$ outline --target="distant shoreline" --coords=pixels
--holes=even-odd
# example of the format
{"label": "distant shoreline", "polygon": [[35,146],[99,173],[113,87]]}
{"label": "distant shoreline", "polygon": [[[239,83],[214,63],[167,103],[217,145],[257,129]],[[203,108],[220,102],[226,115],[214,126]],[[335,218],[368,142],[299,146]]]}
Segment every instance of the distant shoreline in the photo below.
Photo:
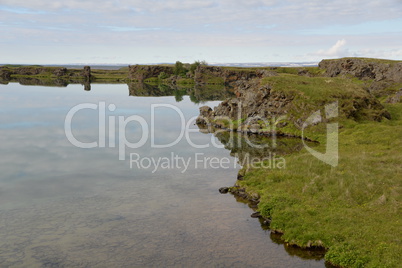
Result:
{"label": "distant shoreline", "polygon": [[[82,68],[85,66],[89,66],[94,69],[116,70],[120,68],[126,67],[130,65],[134,65],[137,63],[106,63],[102,64],[94,63],[82,63],[60,64],[29,64],[23,63],[19,64],[7,63],[0,63],[0,67],[3,66],[32,66],[55,67],[64,67],[70,69],[78,68]],[[248,63],[210,63],[211,66],[228,67],[241,67],[245,68],[248,67],[317,67],[319,62],[250,62]],[[152,66],[157,65],[173,65],[176,63],[147,63],[138,65],[148,65]]]}

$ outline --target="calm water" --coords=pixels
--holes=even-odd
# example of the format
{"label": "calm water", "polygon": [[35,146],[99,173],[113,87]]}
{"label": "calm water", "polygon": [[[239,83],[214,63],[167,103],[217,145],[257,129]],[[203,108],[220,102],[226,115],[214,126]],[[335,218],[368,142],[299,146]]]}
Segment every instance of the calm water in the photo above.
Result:
{"label": "calm water", "polygon": [[[234,185],[239,166],[229,150],[220,147],[221,142],[211,134],[200,133],[191,123],[193,131],[173,146],[165,148],[152,148],[151,142],[160,145],[174,142],[180,134],[182,117],[171,105],[183,112],[185,124],[192,117],[198,115],[198,108],[202,105],[216,106],[218,101],[196,104],[191,102],[189,97],[141,97],[129,96],[128,85],[92,85],[92,91],[84,91],[82,85],[70,85],[64,88],[33,86],[22,86],[12,82],[0,88],[0,267],[325,267],[324,261],[299,258],[300,252],[290,248],[286,248],[268,231],[263,229],[257,219],[249,218],[253,211],[245,204],[237,201],[230,195],[222,195],[217,191],[220,187]],[[85,149],[76,147],[68,141],[65,131],[65,119],[71,108],[84,103],[92,104],[96,109],[82,109],[72,117],[72,133],[78,141],[86,143],[97,142],[100,147]],[[127,124],[125,128],[120,121],[134,115],[144,118],[148,129],[148,137],[138,120]],[[119,134],[132,144],[139,143],[145,135],[145,144],[136,149],[124,145],[125,153],[121,153]],[[214,157],[225,161],[222,167],[209,161]],[[99,126],[104,121],[106,131],[99,134]],[[210,146],[202,149],[194,148],[193,144]],[[156,168],[152,160],[165,163]],[[151,105],[162,104],[166,107],[155,107],[152,113]],[[103,121],[102,105],[106,111]],[[181,159],[188,161],[187,167]]]}

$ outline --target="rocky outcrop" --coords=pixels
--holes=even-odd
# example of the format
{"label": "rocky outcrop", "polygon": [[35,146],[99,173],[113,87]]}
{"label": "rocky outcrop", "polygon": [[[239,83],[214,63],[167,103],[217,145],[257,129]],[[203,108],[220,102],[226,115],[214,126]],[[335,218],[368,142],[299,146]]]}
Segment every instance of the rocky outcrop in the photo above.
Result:
{"label": "rocky outcrop", "polygon": [[[319,82],[322,87],[326,82],[325,78],[307,78],[299,79],[289,78],[289,80],[282,78],[281,85],[291,89],[284,90],[278,89],[278,85],[274,83],[263,83],[263,80],[257,78],[249,81],[245,80],[241,80],[234,83],[234,90],[236,97],[225,100],[213,109],[206,106],[200,108],[200,115],[195,122],[200,125],[211,125],[215,127],[239,131],[239,132],[254,133],[268,135],[272,133],[276,135],[293,136],[301,137],[299,135],[287,133],[281,130],[289,125],[293,129],[302,129],[304,122],[312,116],[317,111],[325,111],[326,105],[336,101],[339,109],[339,116],[356,120],[370,120],[381,121],[384,117],[389,119],[390,115],[376,98],[362,88],[357,86],[341,91],[334,92],[332,96],[324,97],[320,97],[319,91],[316,92],[313,99],[306,98],[306,94],[302,91],[297,90],[298,86],[302,88],[309,84],[308,79],[315,79],[312,83],[313,88]],[[312,125],[323,122],[320,114]]]}
{"label": "rocky outcrop", "polygon": [[165,74],[163,80],[172,84],[178,83],[181,78],[193,79],[196,84],[201,84],[229,85],[240,80],[244,80],[247,81],[256,78],[261,78],[276,75],[275,71],[242,68],[238,69],[233,69],[214,66],[200,65],[193,71],[187,71],[187,74],[182,77],[179,75],[174,75],[174,66],[150,65],[133,65],[129,67],[129,79],[132,81],[142,82],[147,79],[160,77],[161,72]]}
{"label": "rocky outcrop", "polygon": [[4,67],[0,67],[0,76],[3,77],[9,77],[12,75],[16,75],[31,76],[43,74],[52,74],[58,77],[64,76],[67,75],[67,68],[63,67],[41,67],[28,66],[24,67],[12,68]]}
{"label": "rocky outcrop", "polygon": [[[325,105],[332,101],[338,102],[340,116],[357,120],[371,120],[380,121],[384,118],[390,118],[390,114],[372,94],[365,87],[346,79],[351,76],[361,79],[369,79],[378,83],[371,83],[372,88],[378,87],[382,88],[394,83],[402,83],[402,62],[392,61],[349,58],[335,60],[324,60],[320,62],[319,67],[325,70],[325,77],[344,76],[346,82],[338,82],[337,87],[330,87],[334,81],[321,77],[309,77],[303,72],[296,76],[272,80],[272,83],[263,82],[262,78],[276,75],[271,72],[251,71],[236,77],[236,81],[230,82],[233,86],[236,97],[225,100],[218,106],[213,109],[206,107],[200,108],[200,117],[196,120],[198,124],[211,125],[222,128],[226,128],[249,133],[266,133],[273,129],[277,130],[291,124],[300,129],[307,118],[318,110],[325,110]],[[222,75],[226,81],[232,81],[227,78],[232,76],[230,70],[214,67],[204,68],[204,73],[211,75]],[[388,102],[400,102],[400,93],[388,99]],[[316,90],[306,90],[314,95],[309,97],[302,91],[309,87],[316,87]],[[320,97],[319,89],[324,91],[327,97]],[[334,88],[334,93],[329,92],[328,88]],[[321,122],[321,116],[318,117],[317,122]],[[279,120],[285,116],[287,120]],[[343,91],[340,87],[346,87]]]}
{"label": "rocky outcrop", "polygon": [[325,75],[330,77],[351,75],[360,79],[372,79],[375,81],[390,81],[398,83],[402,83],[402,62],[398,61],[391,61],[371,59],[361,58],[341,58],[343,59],[331,60],[323,60],[319,63],[319,67],[326,70]]}
{"label": "rocky outcrop", "polygon": [[224,80],[222,76],[223,70],[221,67],[209,66],[198,66],[194,74],[194,80],[195,82],[200,84],[205,83],[210,83],[223,84]]}
{"label": "rocky outcrop", "polygon": [[[228,99],[222,102],[213,110],[207,106],[200,107],[200,115],[197,119],[197,124],[204,125],[208,125],[212,123],[215,127],[228,128],[244,132],[253,133],[261,132],[270,123],[272,118],[278,118],[282,115],[287,115],[294,96],[286,96],[283,92],[277,91],[272,92],[270,85],[261,85],[259,79],[255,79],[250,81],[242,80],[237,81],[234,85],[236,97]],[[239,124],[234,125],[234,121]]]}
{"label": "rocky outcrop", "polygon": [[129,68],[129,79],[135,81],[142,82],[147,79],[150,78],[157,77],[163,72],[169,76],[173,74],[173,66],[149,65],[145,66],[141,65],[130,65]]}
{"label": "rocky outcrop", "polygon": [[265,118],[269,118],[287,113],[288,106],[292,99],[292,97],[286,97],[282,92],[271,92],[271,87],[269,84],[265,85],[260,85],[260,80],[256,79],[251,81],[240,80],[234,83],[236,97],[222,102],[214,111],[215,116],[227,116],[231,118],[241,117],[242,118],[258,117]]}
{"label": "rocky outcrop", "polygon": [[23,77],[28,78],[62,78],[66,79],[71,77],[72,78],[82,77],[87,80],[91,78],[91,70],[89,66],[85,66],[83,70],[75,69],[68,69],[64,67],[48,67],[36,66],[32,66],[10,67],[4,66],[0,68],[0,78],[11,80],[13,76]]}
{"label": "rocky outcrop", "polygon": [[395,101],[398,97],[398,92],[396,84],[402,83],[402,61],[396,61],[376,59],[360,58],[341,58],[343,59],[329,60],[324,60],[319,63],[319,67],[326,70],[324,75],[331,77],[341,76],[342,77],[356,77],[362,80],[366,81],[365,89],[378,98],[383,97],[387,97],[388,99],[395,98],[389,101]]}
{"label": "rocky outcrop", "polygon": [[231,85],[233,83],[241,80],[246,81],[256,78],[260,78],[277,75],[272,71],[264,70],[246,69],[248,68],[240,69],[231,69],[213,66],[205,66],[199,65],[195,71],[194,78],[195,82],[199,84],[203,84],[208,83],[212,84],[215,83],[219,83],[227,85]]}
{"label": "rocky outcrop", "polygon": [[90,81],[91,77],[91,70],[90,66],[84,66],[83,70],[81,74],[84,78],[86,81]]}
{"label": "rocky outcrop", "polygon": [[64,67],[53,67],[31,66],[24,66],[16,67],[2,66],[0,69],[0,83],[17,82],[23,85],[35,85],[50,86],[65,87],[69,84],[83,84],[85,91],[90,91],[91,87],[90,82],[96,79],[92,75],[90,66],[86,66],[82,69],[68,69]]}

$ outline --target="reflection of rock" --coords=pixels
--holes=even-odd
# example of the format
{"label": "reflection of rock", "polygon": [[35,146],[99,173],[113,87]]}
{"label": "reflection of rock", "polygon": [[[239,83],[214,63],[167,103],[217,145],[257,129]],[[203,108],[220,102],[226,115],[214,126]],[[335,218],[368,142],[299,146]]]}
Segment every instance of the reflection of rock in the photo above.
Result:
{"label": "reflection of rock", "polygon": [[142,83],[133,82],[128,84],[129,88],[129,95],[132,96],[152,96],[156,97],[165,96],[173,96],[174,94],[174,89],[171,87],[167,85],[154,85],[143,83]]}
{"label": "reflection of rock", "polygon": [[[282,168],[282,163],[283,159],[282,156],[300,151],[304,146],[303,141],[298,138],[290,138],[271,136],[267,136],[255,134],[246,134],[214,128],[211,126],[205,126],[199,125],[200,131],[202,133],[213,133],[224,146],[228,150],[230,151],[230,155],[237,158],[240,165],[247,166],[255,164],[262,161],[268,161],[267,165],[269,165],[273,168]],[[238,180],[242,180],[244,175],[239,173]],[[308,142],[309,146],[314,146],[314,143]]]}
{"label": "reflection of rock", "polygon": [[197,100],[196,102],[208,101],[223,100],[234,96],[233,89],[229,88],[231,87],[226,87],[222,85],[202,85],[196,84],[192,89],[190,93],[193,100]]}
{"label": "reflection of rock", "polygon": [[88,81],[87,81],[83,84],[84,86],[84,90],[86,91],[90,91],[91,89],[91,83]]}
{"label": "reflection of rock", "polygon": [[7,69],[9,68],[4,67],[0,67],[0,79],[5,80],[5,81],[10,80],[11,74],[12,74],[11,70]]}
{"label": "reflection of rock", "polygon": [[255,134],[250,135],[233,132],[218,130],[214,134],[225,147],[225,149],[229,150],[232,156],[236,156],[241,164],[247,163],[250,160],[258,161],[270,159],[273,160],[274,157],[282,156],[299,151],[303,148],[303,144],[302,140],[294,138],[277,138],[273,136],[269,137]]}
{"label": "reflection of rock", "polygon": [[29,78],[19,78],[15,80],[20,83],[22,85],[34,85],[47,86],[62,87],[66,87],[69,83],[69,81],[64,79],[47,79]]}
{"label": "reflection of rock", "polygon": [[0,77],[0,84],[4,84],[5,85],[9,84],[9,80],[5,79],[4,79]]}
{"label": "reflection of rock", "polygon": [[285,243],[285,242],[282,237],[282,234],[274,232],[271,232],[270,235],[271,240],[275,243],[279,245],[283,245],[288,254],[292,256],[297,256],[303,259],[310,259],[319,260],[323,259],[324,256],[326,251],[325,248],[315,247],[311,247],[307,249],[303,249],[299,247],[290,245],[289,243]]}
{"label": "reflection of rock", "polygon": [[128,83],[129,91],[130,96],[174,96],[178,102],[182,100],[184,95],[189,95],[192,102],[197,103],[205,101],[221,100],[234,95],[230,92],[232,91],[227,91],[225,87],[211,87],[207,85],[203,86],[198,85],[193,87],[180,87],[176,85],[160,84],[151,84],[143,83],[132,82]]}

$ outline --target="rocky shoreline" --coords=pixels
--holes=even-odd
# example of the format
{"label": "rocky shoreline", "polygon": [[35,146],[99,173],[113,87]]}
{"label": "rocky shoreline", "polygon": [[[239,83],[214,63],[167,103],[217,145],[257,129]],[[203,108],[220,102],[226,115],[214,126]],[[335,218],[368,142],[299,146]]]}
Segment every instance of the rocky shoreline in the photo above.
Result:
{"label": "rocky shoreline", "polygon": [[[307,255],[309,256],[313,256],[318,259],[323,259],[328,249],[324,246],[310,245],[312,244],[302,247],[297,244],[288,243],[283,237],[284,232],[281,230],[272,229],[270,225],[272,218],[263,216],[258,210],[258,205],[260,201],[260,197],[256,194],[251,194],[247,192],[246,188],[237,185],[230,187],[222,187],[218,189],[221,194],[226,194],[230,193],[235,197],[238,202],[246,203],[253,212],[250,215],[250,217],[256,219],[260,222],[261,226],[264,230],[270,230],[271,240],[274,235],[276,243],[283,244],[287,251],[292,251],[293,254],[302,257],[302,258]],[[337,267],[327,261],[326,261],[326,267],[336,268]],[[238,180],[242,180],[243,176],[239,172],[238,176]]]}
{"label": "rocky shoreline", "polygon": [[[200,115],[197,119],[197,124],[202,128],[209,128],[211,132],[215,132],[214,128],[229,131],[234,131],[249,134],[290,136],[305,139],[305,136],[296,134],[303,130],[304,122],[311,119],[308,115],[317,110],[324,110],[334,99],[338,99],[339,122],[353,121],[357,123],[362,122],[388,122],[393,119],[391,114],[383,104],[400,104],[402,96],[402,62],[379,62],[366,59],[342,59],[324,61],[319,64],[323,71],[321,75],[300,79],[301,74],[292,77],[286,76],[284,85],[275,75],[269,74],[275,79],[265,78],[253,78],[249,80],[240,80],[234,83],[234,91],[236,96],[223,102],[213,109],[206,106],[200,108]],[[326,257],[326,265],[330,267],[348,267],[355,263],[359,265],[367,261],[366,257],[359,258],[355,256],[358,251],[352,249],[344,242],[334,247],[328,246],[328,242],[321,235],[314,239],[302,242],[294,238],[288,239],[283,239],[284,243],[303,249],[313,250],[317,249],[328,253]],[[237,177],[237,181],[233,187],[220,187],[219,192],[223,194],[230,193],[236,197],[247,201],[254,212],[250,216],[254,218],[259,218],[262,225],[270,229],[272,233],[289,236],[286,228],[271,228],[272,217],[263,213],[263,209],[259,206],[261,202],[259,187],[254,187],[251,192],[243,181],[246,171],[242,168]],[[320,99],[313,95],[308,96],[316,100],[317,107],[309,107],[308,99],[303,97],[310,93],[306,88],[310,86],[324,90],[334,82],[342,89],[338,91],[333,87],[333,93],[327,95]],[[313,135],[315,131],[323,133],[323,125],[332,121],[323,119],[318,115],[313,121],[313,130],[308,134]],[[352,91],[346,92],[341,87],[345,82],[352,81],[344,86]],[[247,180],[253,179],[252,177],[262,175],[252,175]],[[295,88],[291,91],[289,95],[288,88]],[[315,138],[306,140],[320,141]],[[269,196],[270,189],[265,189]],[[299,90],[304,94],[298,96]],[[278,117],[286,117],[278,121]],[[328,95],[332,99],[326,99]],[[301,103],[307,104],[302,107]],[[258,170],[253,173],[258,174]],[[253,185],[259,180],[255,180]]]}
{"label": "rocky shoreline", "polygon": [[[29,66],[9,65],[0,66],[0,83],[5,83],[28,79],[53,80],[57,83],[113,82],[127,83],[138,82],[147,82],[177,85],[181,84],[208,85],[223,85],[234,89],[238,93],[238,98],[249,102],[244,107],[251,104],[260,105],[270,105],[261,109],[251,106],[247,109],[261,116],[270,116],[283,114],[292,100],[291,96],[272,92],[272,86],[265,81],[271,78],[290,74],[307,78],[327,78],[326,82],[338,77],[345,78],[351,77],[361,80],[367,92],[374,96],[387,98],[389,102],[399,102],[402,90],[397,84],[402,83],[402,62],[385,60],[360,58],[343,58],[335,60],[322,60],[317,67],[261,67],[257,68],[227,67],[210,66],[200,62],[196,62],[192,64],[183,64],[177,61],[175,65],[131,65],[116,70],[98,69],[85,66],[81,69],[61,67],[48,67],[36,65]],[[270,95],[269,103],[258,103],[257,99],[266,99]],[[372,100],[362,100],[368,104],[372,104]],[[269,113],[263,115],[257,111],[264,111]],[[308,83],[308,79],[304,81],[300,80],[299,83]],[[251,103],[250,96],[257,100]],[[223,105],[232,105],[224,101]],[[223,113],[223,106],[220,112]]]}

